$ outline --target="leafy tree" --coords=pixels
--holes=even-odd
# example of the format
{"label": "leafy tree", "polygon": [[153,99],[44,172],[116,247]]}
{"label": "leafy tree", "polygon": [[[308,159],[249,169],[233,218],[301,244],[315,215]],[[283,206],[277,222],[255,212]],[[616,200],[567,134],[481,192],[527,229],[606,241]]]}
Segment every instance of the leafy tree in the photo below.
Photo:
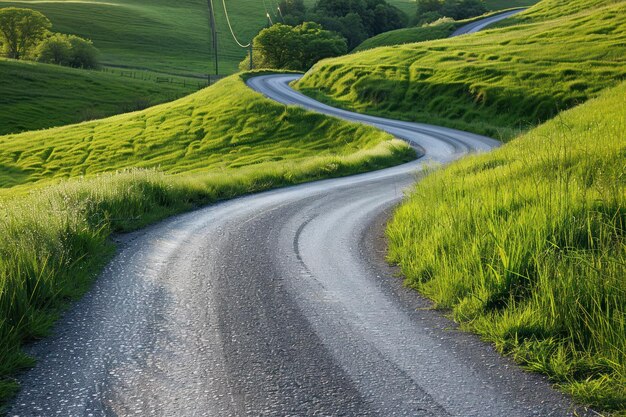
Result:
{"label": "leafy tree", "polygon": [[481,15],[487,12],[487,9],[482,0],[445,0],[442,7],[442,14],[447,17],[450,17],[456,20],[460,20]]}
{"label": "leafy tree", "polygon": [[488,11],[482,0],[417,0],[417,22],[422,24],[432,22],[443,17],[448,17],[456,20],[460,20],[481,15]]}
{"label": "leafy tree", "polygon": [[308,19],[320,23],[326,29],[338,32],[348,40],[349,49],[353,48],[369,37],[391,30],[405,27],[407,19],[405,14],[395,7],[390,5],[384,0],[318,0],[311,13],[307,15]]}
{"label": "leafy tree", "polygon": [[417,14],[422,15],[426,13],[441,13],[443,5],[441,0],[417,0]]}
{"label": "leafy tree", "polygon": [[285,23],[294,26],[300,24],[305,21],[306,11],[307,13],[306,7],[304,4],[303,0],[281,0],[278,7]]}
{"label": "leafy tree", "polygon": [[71,46],[71,50],[69,66],[77,68],[93,69],[99,67],[99,52],[93,45],[92,41],[87,39],[72,35],[67,35]]}
{"label": "leafy tree", "polygon": [[0,38],[1,36],[4,51],[9,58],[20,59],[24,58],[45,36],[51,27],[51,23],[42,13],[29,9],[9,7],[0,9]]}
{"label": "leafy tree", "polygon": [[322,59],[342,55],[347,53],[347,48],[346,41],[335,33],[323,29],[321,25],[313,22],[305,22],[301,25],[294,28],[301,38],[303,43],[302,58],[302,65],[301,70],[305,70],[310,68],[318,61]]}
{"label": "leafy tree", "polygon": [[36,60],[40,62],[61,65],[69,65],[70,53],[71,45],[66,35],[58,34],[54,34],[44,40],[36,47],[35,54]]}
{"label": "leafy tree", "polygon": [[83,68],[90,69],[99,67],[98,57],[99,53],[90,41],[74,35],[68,35],[56,33],[42,41],[37,47],[35,53],[36,59],[40,62],[63,65],[78,68]]}
{"label": "leafy tree", "polygon": [[[311,22],[305,22],[295,27],[283,24],[276,24],[261,31],[253,40],[253,63],[256,68],[267,68],[297,70],[307,70],[318,60],[347,53],[347,48],[345,40],[336,34],[323,29],[321,25]],[[240,69],[247,69],[249,64],[249,56],[240,65]]]}

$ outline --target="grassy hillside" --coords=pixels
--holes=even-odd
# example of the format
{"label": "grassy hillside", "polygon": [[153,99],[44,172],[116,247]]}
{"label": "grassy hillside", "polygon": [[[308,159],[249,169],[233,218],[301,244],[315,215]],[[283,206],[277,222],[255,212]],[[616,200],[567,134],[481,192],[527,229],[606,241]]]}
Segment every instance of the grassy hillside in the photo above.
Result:
{"label": "grassy hillside", "polygon": [[211,87],[173,102],[153,107],[142,111],[84,123],[47,130],[0,136],[0,187],[11,187],[54,179],[68,178],[118,170],[131,167],[156,168],[167,173],[184,173],[228,170],[265,163],[280,165],[286,161],[347,154],[377,146],[386,136],[359,125],[344,123],[323,116],[276,104],[249,90],[237,76],[222,81]]}
{"label": "grassy hillside", "polygon": [[415,153],[408,145],[368,126],[349,123],[271,101],[247,88],[240,76],[231,76],[206,89],[179,100],[142,111],[90,122],[47,130],[0,137],[0,207],[0,363],[0,405],[17,387],[10,375],[33,362],[19,351],[23,341],[44,336],[61,308],[85,290],[94,274],[108,258],[112,245],[106,240],[111,232],[132,230],[172,214],[230,197],[280,186],[381,168],[412,159]]}
{"label": "grassy hillside", "polygon": [[489,12],[481,16],[458,21],[450,19],[443,19],[426,25],[406,28],[385,32],[367,39],[361,44],[355,48],[352,52],[358,52],[384,46],[391,46],[448,38],[457,28],[495,14],[501,13],[500,10],[495,12]]}
{"label": "grassy hillside", "polygon": [[625,83],[598,98],[567,112],[491,153],[465,159],[431,175],[417,185],[412,195],[396,212],[388,228],[391,260],[400,264],[407,283],[434,300],[439,307],[453,310],[454,318],[495,344],[502,351],[511,354],[529,369],[543,372],[578,400],[606,410],[620,411],[619,415],[626,415],[626,138],[626,87]]}
{"label": "grassy hillside", "polygon": [[[503,10],[519,7],[526,7],[535,4],[538,0],[506,0],[502,1],[486,1],[485,3],[488,9],[494,11],[483,16],[460,21],[442,22],[428,25],[406,28],[385,32],[368,39],[354,49],[353,52],[357,52],[378,47],[398,45],[447,38],[459,27]],[[413,4],[413,9],[409,16],[415,15],[415,4]]]}
{"label": "grassy hillside", "polygon": [[484,0],[486,7],[490,10],[500,10],[517,7],[525,7],[530,6],[536,4],[540,0]]}
{"label": "grassy hillside", "polygon": [[40,64],[29,62],[0,59],[0,135],[79,122],[85,120],[105,117],[113,114],[131,111],[174,99],[198,89],[198,80],[192,80],[186,86],[166,83],[158,84],[154,82],[122,77],[118,74],[73,69],[52,65]]}
{"label": "grassy hillside", "polygon": [[[370,50],[318,63],[296,86],[303,91],[325,101],[358,111],[441,124],[472,130],[505,139],[512,137],[519,131],[552,117],[559,112],[594,97],[605,88],[613,86],[626,77],[626,1],[596,0],[590,7],[587,1],[562,2],[555,0],[544,0],[525,13],[528,24],[479,33],[471,36]],[[553,19],[546,18],[552,10],[559,16]],[[570,9],[574,14],[563,14]]]}
{"label": "grassy hillside", "polygon": [[[210,42],[207,5],[206,0],[182,0],[173,2],[166,0],[58,0],[48,1],[30,0],[14,1],[0,0],[0,7],[14,6],[32,8],[43,12],[53,22],[53,30],[65,33],[72,33],[92,39],[102,53],[102,60],[107,65],[122,66],[176,74],[201,74],[214,73]],[[246,42],[266,24],[264,3],[253,0],[239,0],[226,3],[236,34]],[[215,1],[216,17],[219,32],[220,72],[228,74],[237,70],[237,64],[246,56],[246,51],[238,47],[232,39],[227,26],[221,1]]]}
{"label": "grassy hillside", "polygon": [[386,46],[400,45],[408,43],[413,43],[441,39],[449,37],[459,25],[453,21],[443,21],[428,25],[399,29],[385,32],[367,39],[355,48],[352,52],[358,52],[379,47]]}

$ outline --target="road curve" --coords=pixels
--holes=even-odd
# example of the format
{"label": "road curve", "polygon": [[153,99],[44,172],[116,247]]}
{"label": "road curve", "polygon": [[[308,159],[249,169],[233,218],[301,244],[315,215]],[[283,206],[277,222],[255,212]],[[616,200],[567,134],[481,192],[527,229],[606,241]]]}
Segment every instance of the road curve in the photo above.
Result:
{"label": "road curve", "polygon": [[521,12],[522,12],[528,9],[526,8],[517,9],[508,11],[485,18],[463,26],[454,31],[450,37],[453,37],[462,35],[475,33],[497,22],[501,21]]}
{"label": "road curve", "polygon": [[330,108],[290,89],[288,84],[296,75],[252,77],[248,85],[271,98],[352,120],[373,124],[421,147],[425,157],[398,167],[346,178],[321,181],[242,197],[179,216],[120,238],[120,251],[84,298],[75,304],[56,325],[54,335],[28,348],[40,361],[20,378],[22,389],[8,414],[20,416],[94,416],[127,415],[187,416],[294,415],[373,416],[569,416],[575,411],[571,403],[538,375],[525,373],[474,336],[457,331],[452,323],[427,307],[428,303],[403,287],[391,268],[384,263],[380,242],[384,218],[425,165],[449,162],[470,152],[488,150],[498,144],[491,139],[450,129],[372,117]]}

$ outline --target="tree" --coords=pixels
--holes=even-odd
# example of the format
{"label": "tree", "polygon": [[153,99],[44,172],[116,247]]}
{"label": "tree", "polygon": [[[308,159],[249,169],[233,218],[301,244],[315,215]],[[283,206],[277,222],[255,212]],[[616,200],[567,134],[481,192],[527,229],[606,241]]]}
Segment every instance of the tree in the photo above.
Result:
{"label": "tree", "polygon": [[445,16],[457,20],[465,19],[483,14],[488,10],[482,0],[417,0],[417,23],[429,23]]}
{"label": "tree", "polygon": [[5,53],[10,58],[17,59],[21,59],[27,55],[32,49],[36,45],[45,37],[51,27],[50,21],[41,13],[30,9],[16,8],[11,7],[0,9],[0,35]]}
{"label": "tree", "polygon": [[348,41],[348,45],[351,50],[367,38],[391,30],[406,26],[407,17],[404,13],[384,0],[318,0],[313,9],[313,13],[306,17],[321,24],[326,29],[336,31],[344,36]]}
{"label": "tree", "polygon": [[69,42],[71,46],[70,53],[71,51],[70,57],[69,66],[77,68],[94,69],[99,67],[99,59],[98,61],[99,52],[93,45],[92,41],[73,35],[68,35]]}
{"label": "tree", "polygon": [[323,30],[321,25],[313,22],[306,22],[294,28],[296,32],[302,40],[303,45],[302,56],[301,60],[302,64],[301,70],[305,70],[310,68],[318,61],[322,59],[341,55],[347,53],[347,48],[346,41],[339,36],[327,30]]}
{"label": "tree", "polygon": [[[265,68],[299,70],[305,70],[309,68],[320,59],[341,55],[347,53],[347,48],[345,40],[336,34],[323,29],[321,25],[311,22],[305,22],[302,24],[294,27],[282,24],[276,24],[261,31],[253,40],[253,63],[256,68]],[[240,65],[240,69],[247,69],[249,64],[249,56]]]}
{"label": "tree", "polygon": [[51,35],[40,43],[35,50],[36,61],[79,68],[91,69],[99,67],[98,57],[99,53],[90,40],[84,39],[74,35],[69,35],[56,33]]}
{"label": "tree", "polygon": [[487,12],[487,9],[482,0],[445,0],[442,7],[442,14],[447,17],[450,17],[456,20],[460,20],[465,19],[483,14]]}
{"label": "tree", "polygon": [[417,14],[420,15],[428,13],[441,13],[443,6],[442,1],[438,0],[417,0]]}
{"label": "tree", "polygon": [[293,26],[300,24],[305,21],[306,12],[306,8],[304,4],[303,0],[280,0],[278,8],[279,6],[280,13],[284,22],[283,23]]}
{"label": "tree", "polygon": [[58,34],[54,34],[44,40],[36,47],[35,54],[36,60],[40,62],[61,65],[69,65],[71,45],[66,35]]}

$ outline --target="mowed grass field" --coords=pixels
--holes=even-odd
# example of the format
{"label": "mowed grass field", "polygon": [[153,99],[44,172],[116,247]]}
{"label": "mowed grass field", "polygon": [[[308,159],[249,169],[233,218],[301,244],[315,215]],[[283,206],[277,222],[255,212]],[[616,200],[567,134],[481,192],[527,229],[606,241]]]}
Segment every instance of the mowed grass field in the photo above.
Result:
{"label": "mowed grass field", "polygon": [[531,370],[545,373],[564,390],[583,403],[624,416],[626,410],[626,82],[591,101],[567,112],[490,153],[465,159],[420,181],[409,198],[397,211],[388,227],[391,260],[401,266],[407,284],[433,299],[439,308],[451,309],[454,318],[466,328],[475,331]]}
{"label": "mowed grass field", "polygon": [[0,404],[18,388],[12,377],[19,369],[32,365],[32,359],[21,353],[21,345],[26,341],[45,336],[59,312],[68,302],[81,294],[112,251],[108,236],[113,232],[132,230],[173,214],[216,201],[275,187],[378,169],[413,159],[416,154],[407,144],[371,127],[350,123],[273,102],[245,86],[242,76],[234,75],[187,97],[141,111],[75,125],[0,137],[0,296]]}
{"label": "mowed grass field", "polygon": [[[35,0],[12,1],[0,0],[0,7],[24,7],[39,10],[51,19],[54,31],[77,34],[93,40],[94,44],[102,53],[102,60],[105,65],[126,67],[179,75],[203,75],[215,73],[211,46],[207,2],[203,0],[182,0],[174,2],[165,0],[60,0],[43,1]],[[264,3],[254,0],[227,1],[228,12],[238,37],[247,43],[266,23]],[[214,1],[218,33],[218,48],[220,60],[220,74],[230,74],[237,71],[237,65],[246,55],[247,51],[236,45],[228,29],[221,1]],[[272,0],[266,0],[268,7]]]}
{"label": "mowed grass field", "polygon": [[177,79],[178,84],[162,83],[156,84],[154,79],[146,80],[121,77],[119,73],[111,73],[74,69],[53,65],[42,64],[25,61],[0,59],[0,135],[30,130],[34,130],[105,117],[114,114],[137,110],[177,98],[199,89],[199,80],[189,80]]}
{"label": "mowed grass field", "polygon": [[409,120],[416,120],[471,130],[505,140],[530,127],[555,116],[559,111],[572,107],[598,95],[603,89],[614,86],[626,77],[626,2],[609,0],[560,2],[556,0],[544,0],[524,13],[525,24],[456,38],[374,49],[320,62],[297,84],[299,89],[324,101],[354,110]]}

